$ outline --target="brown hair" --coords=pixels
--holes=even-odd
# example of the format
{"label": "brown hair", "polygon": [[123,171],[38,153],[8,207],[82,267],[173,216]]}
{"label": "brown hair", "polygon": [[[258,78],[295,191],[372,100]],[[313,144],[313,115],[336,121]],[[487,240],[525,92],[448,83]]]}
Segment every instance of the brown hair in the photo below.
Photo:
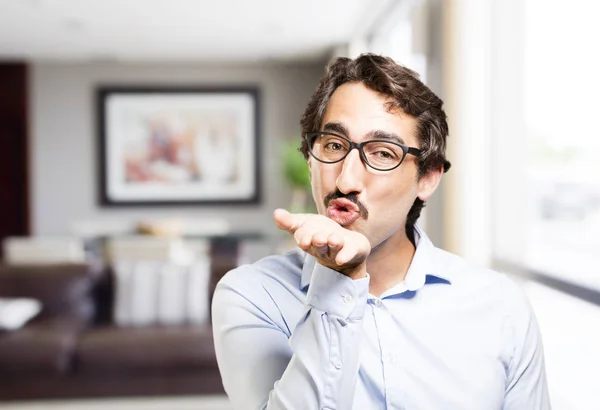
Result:
{"label": "brown hair", "polygon": [[[372,90],[390,97],[391,101],[388,104],[388,110],[398,109],[417,119],[417,137],[423,154],[419,158],[418,178],[420,178],[432,170],[442,167],[446,173],[451,165],[445,158],[446,140],[448,133],[446,115],[442,107],[443,101],[421,82],[417,73],[395,62],[390,58],[372,54],[363,54],[354,60],[347,58],[337,58],[327,66],[326,71],[301,118],[302,142],[300,150],[307,160],[309,155],[308,146],[305,136],[308,132],[319,131],[329,102],[335,90],[344,83],[353,82],[360,82]],[[406,231],[409,238],[413,238],[413,228],[425,203],[417,197],[407,216]]]}

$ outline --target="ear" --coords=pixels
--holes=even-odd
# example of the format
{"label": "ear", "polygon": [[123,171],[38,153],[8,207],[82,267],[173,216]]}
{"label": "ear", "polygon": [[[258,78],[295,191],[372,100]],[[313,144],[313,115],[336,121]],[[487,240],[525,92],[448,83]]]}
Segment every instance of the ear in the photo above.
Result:
{"label": "ear", "polygon": [[430,171],[419,180],[418,185],[418,198],[424,201],[428,199],[435,191],[440,183],[443,172],[443,167],[438,168]]}

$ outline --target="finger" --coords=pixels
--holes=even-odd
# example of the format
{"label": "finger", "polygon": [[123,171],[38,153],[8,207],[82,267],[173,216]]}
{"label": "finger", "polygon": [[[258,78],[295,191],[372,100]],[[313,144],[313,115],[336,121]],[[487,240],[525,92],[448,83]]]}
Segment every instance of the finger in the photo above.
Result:
{"label": "finger", "polygon": [[318,232],[313,235],[312,240],[312,244],[317,247],[323,247],[327,245],[328,243],[328,234],[324,232]]}
{"label": "finger", "polygon": [[307,217],[303,214],[292,214],[284,209],[276,209],[273,214],[274,219],[278,227],[291,233],[295,233],[298,228],[303,224]]}
{"label": "finger", "polygon": [[313,230],[306,227],[302,227],[297,229],[293,234],[295,240],[299,247],[304,250],[308,250],[312,245],[312,238],[315,232]]}
{"label": "finger", "polygon": [[334,233],[333,233],[329,235],[327,240],[328,246],[331,250],[336,252],[340,250],[343,247],[344,241],[342,237],[340,237]]}
{"label": "finger", "polygon": [[328,234],[324,232],[318,232],[313,235],[312,241],[312,245],[317,253],[323,257],[327,257],[329,253],[328,238]]}
{"label": "finger", "polygon": [[334,261],[339,251],[343,245],[343,239],[338,236],[339,235],[333,234],[329,234],[325,243],[323,247],[319,247],[320,254],[325,258],[331,261]]}
{"label": "finger", "polygon": [[351,243],[345,243],[341,249],[337,254],[335,260],[336,264],[339,266],[349,263],[356,256],[357,252],[356,246]]}

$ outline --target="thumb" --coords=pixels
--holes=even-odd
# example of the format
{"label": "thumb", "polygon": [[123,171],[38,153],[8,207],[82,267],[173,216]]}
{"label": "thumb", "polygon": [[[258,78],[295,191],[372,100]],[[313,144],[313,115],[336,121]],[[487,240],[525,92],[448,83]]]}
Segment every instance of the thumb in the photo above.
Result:
{"label": "thumb", "polygon": [[287,231],[293,234],[304,222],[306,218],[304,214],[293,214],[284,209],[276,209],[273,214],[274,219],[276,223],[279,228]]}

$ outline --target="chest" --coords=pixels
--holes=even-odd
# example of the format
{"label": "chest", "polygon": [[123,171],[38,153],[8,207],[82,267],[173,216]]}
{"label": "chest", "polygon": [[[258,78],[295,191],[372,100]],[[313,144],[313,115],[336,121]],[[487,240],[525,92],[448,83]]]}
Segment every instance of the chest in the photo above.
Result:
{"label": "chest", "polygon": [[385,409],[443,409],[501,409],[504,394],[505,372],[503,350],[505,328],[502,318],[496,312],[477,305],[456,303],[446,306],[439,304],[427,309],[405,303],[370,303],[363,319],[364,332],[361,344],[359,376],[354,408],[373,408],[373,398],[378,397],[377,402],[386,404]]}

